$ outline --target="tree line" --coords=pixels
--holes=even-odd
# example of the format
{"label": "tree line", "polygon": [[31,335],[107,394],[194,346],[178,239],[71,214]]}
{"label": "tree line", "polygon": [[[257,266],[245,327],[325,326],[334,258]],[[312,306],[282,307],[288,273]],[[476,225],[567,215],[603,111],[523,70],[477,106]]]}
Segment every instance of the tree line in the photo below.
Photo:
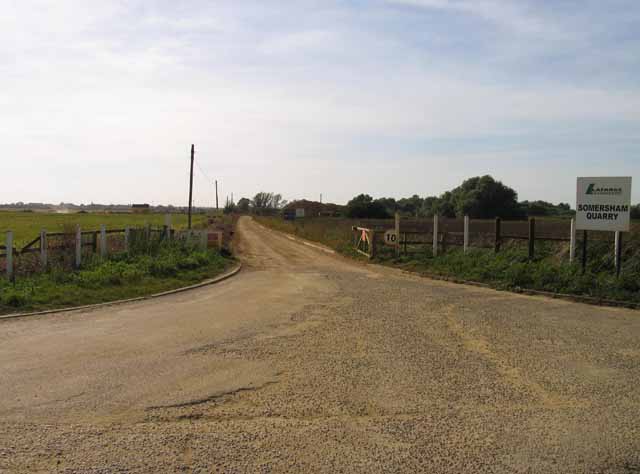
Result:
{"label": "tree line", "polygon": [[[405,216],[422,217],[431,217],[435,215],[452,218],[467,215],[472,218],[487,219],[498,217],[506,219],[522,219],[530,216],[563,217],[573,216],[574,212],[568,203],[554,204],[543,200],[527,201],[518,201],[518,196],[515,190],[490,176],[486,175],[467,179],[459,186],[438,196],[421,197],[417,195],[400,199],[389,197],[374,198],[367,194],[360,194],[349,201],[340,213],[347,217],[356,218],[392,218],[396,211]],[[224,212],[235,212],[261,214],[276,214],[288,204],[281,194],[269,192],[259,192],[252,199],[242,198],[236,203],[228,202]],[[631,207],[631,219],[640,219],[640,204]]]}
{"label": "tree line", "polygon": [[271,214],[280,210],[287,204],[287,201],[283,199],[281,194],[270,192],[265,192],[263,191],[258,193],[251,199],[244,197],[242,198],[236,203],[229,201],[225,204],[224,211],[226,213],[238,212],[243,213],[266,214]]}
{"label": "tree line", "polygon": [[445,217],[459,217],[467,215],[473,218],[490,218],[499,217],[507,219],[513,219],[524,218],[528,216],[569,216],[573,214],[570,205],[566,203],[554,204],[544,201],[518,201],[516,191],[489,175],[470,178],[466,180],[459,186],[438,196],[430,196],[422,198],[416,195],[398,200],[386,197],[375,199],[366,194],[360,194],[348,202],[346,208],[346,216],[354,218],[391,218],[397,211],[406,216],[425,217],[430,217],[436,214]]}

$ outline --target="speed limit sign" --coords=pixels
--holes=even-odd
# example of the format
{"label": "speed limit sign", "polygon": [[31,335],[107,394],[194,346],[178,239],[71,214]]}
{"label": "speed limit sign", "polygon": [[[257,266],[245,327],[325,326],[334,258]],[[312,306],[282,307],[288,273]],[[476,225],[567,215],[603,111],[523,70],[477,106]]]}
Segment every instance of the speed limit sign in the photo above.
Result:
{"label": "speed limit sign", "polygon": [[395,246],[397,242],[397,235],[395,231],[395,229],[390,229],[385,232],[384,237],[384,243],[388,245],[393,245]]}

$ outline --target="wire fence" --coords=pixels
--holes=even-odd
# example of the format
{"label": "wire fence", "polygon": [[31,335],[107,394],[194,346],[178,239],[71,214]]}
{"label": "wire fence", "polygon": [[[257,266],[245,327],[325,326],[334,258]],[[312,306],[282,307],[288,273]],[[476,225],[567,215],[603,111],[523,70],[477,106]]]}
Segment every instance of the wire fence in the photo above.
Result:
{"label": "wire fence", "polygon": [[119,229],[108,229],[103,225],[97,230],[82,230],[79,226],[60,232],[48,232],[44,230],[25,245],[17,248],[14,244],[13,232],[7,231],[4,244],[0,244],[0,269],[4,270],[5,276],[10,279],[46,271],[53,268],[60,270],[74,270],[97,259],[106,259],[110,255],[122,253],[152,253],[162,242],[173,241],[181,245],[199,247],[203,249],[212,248],[222,249],[231,238],[232,232],[229,225],[218,225],[214,224],[205,229],[176,230],[169,225],[161,226],[127,227]]}

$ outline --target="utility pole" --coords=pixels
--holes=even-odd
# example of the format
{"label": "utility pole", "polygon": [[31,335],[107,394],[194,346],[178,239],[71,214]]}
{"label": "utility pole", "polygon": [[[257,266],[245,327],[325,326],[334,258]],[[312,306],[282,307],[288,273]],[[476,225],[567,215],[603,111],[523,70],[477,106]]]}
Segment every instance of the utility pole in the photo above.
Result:
{"label": "utility pole", "polygon": [[232,191],[231,196],[231,205],[235,204],[234,203],[234,196]]}
{"label": "utility pole", "polygon": [[193,175],[194,153],[194,146],[192,143],[191,148],[190,171],[189,199],[188,210],[188,229],[192,229],[192,201],[193,179]]}
{"label": "utility pole", "polygon": [[215,188],[216,206],[216,210],[220,209],[219,208],[218,199],[218,183],[216,179],[215,182]]}
{"label": "utility pole", "polygon": [[320,193],[320,203],[322,203],[322,193]]}

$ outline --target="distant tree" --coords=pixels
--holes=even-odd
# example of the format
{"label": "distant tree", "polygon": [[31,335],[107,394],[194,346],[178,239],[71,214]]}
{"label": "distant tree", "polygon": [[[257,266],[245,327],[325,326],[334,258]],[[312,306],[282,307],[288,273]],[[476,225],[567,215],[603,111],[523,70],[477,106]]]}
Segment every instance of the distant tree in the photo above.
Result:
{"label": "distant tree", "polygon": [[640,204],[637,204],[633,206],[632,205],[630,210],[631,218],[632,219],[640,219]]}
{"label": "distant tree", "polygon": [[389,215],[393,215],[398,209],[398,205],[396,199],[391,197],[382,197],[384,198],[379,198],[374,201],[375,202],[380,203],[385,209]]}
{"label": "distant tree", "polygon": [[423,204],[423,200],[419,196],[415,194],[409,198],[403,198],[398,201],[398,207],[401,212],[406,215],[414,216],[418,215],[421,209]]}
{"label": "distant tree", "polygon": [[280,194],[273,194],[270,205],[271,208],[276,209],[280,209],[287,205],[287,201],[282,199],[282,195]]}
{"label": "distant tree", "polygon": [[252,201],[252,207],[256,210],[262,210],[271,208],[273,197],[273,193],[267,192],[258,192],[254,197]]}
{"label": "distant tree", "polygon": [[568,216],[573,214],[570,205],[566,203],[560,203],[557,205],[544,201],[539,200],[535,201],[524,201],[519,204],[523,212],[528,216]]}
{"label": "distant tree", "polygon": [[440,216],[452,218],[456,216],[457,212],[455,198],[452,191],[447,191],[440,196],[434,203],[433,208],[435,213],[436,213]]}
{"label": "distant tree", "polygon": [[418,214],[423,217],[431,217],[438,212],[438,207],[439,201],[438,197],[434,196],[430,196],[423,199],[422,206]]}
{"label": "distant tree", "polygon": [[225,205],[223,209],[223,213],[226,214],[230,214],[237,211],[237,207],[232,201],[228,200]]}
{"label": "distant tree", "polygon": [[237,205],[238,211],[243,213],[247,213],[250,211],[251,201],[250,199],[242,197],[238,202]]}
{"label": "distant tree", "polygon": [[450,192],[443,195],[440,199],[448,202],[447,206],[441,205],[448,212],[452,208],[457,216],[468,215],[474,218],[491,218],[495,217],[512,218],[523,217],[523,212],[517,200],[517,192],[490,176],[486,175],[481,177],[474,177],[466,180],[459,186]]}
{"label": "distant tree", "polygon": [[390,216],[383,204],[378,201],[374,201],[371,196],[364,194],[360,194],[347,203],[347,216],[353,218],[389,218]]}

